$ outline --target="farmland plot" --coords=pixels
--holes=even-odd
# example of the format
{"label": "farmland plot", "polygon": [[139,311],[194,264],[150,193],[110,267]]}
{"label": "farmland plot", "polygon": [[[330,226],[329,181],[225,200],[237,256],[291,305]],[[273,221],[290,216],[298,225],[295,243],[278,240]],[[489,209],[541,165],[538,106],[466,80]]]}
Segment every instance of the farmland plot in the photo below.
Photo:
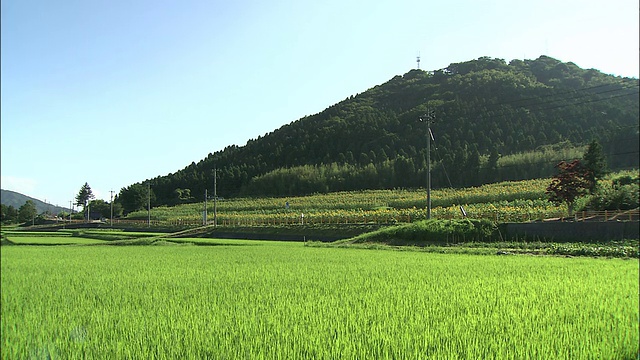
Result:
{"label": "farmland plot", "polygon": [[305,247],[298,243],[254,242],[243,241],[236,246],[210,246],[50,247],[6,246],[2,248],[2,358],[134,358],[157,359],[184,358],[319,359],[428,358],[635,358],[638,351],[638,262],[634,260],[513,256],[484,256]]}

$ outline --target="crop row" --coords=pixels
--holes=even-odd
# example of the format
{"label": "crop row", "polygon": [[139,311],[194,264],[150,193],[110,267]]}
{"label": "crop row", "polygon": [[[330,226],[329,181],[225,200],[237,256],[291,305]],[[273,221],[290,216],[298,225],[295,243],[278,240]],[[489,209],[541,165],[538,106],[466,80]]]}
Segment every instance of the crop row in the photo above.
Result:
{"label": "crop row", "polygon": [[[283,213],[287,210],[298,214],[332,210],[358,211],[363,210],[367,211],[389,207],[399,210],[426,207],[426,189],[406,190],[398,189],[396,190],[372,190],[341,192],[297,197],[279,198],[237,198],[218,200],[216,206],[219,213],[263,214],[268,213]],[[505,182],[461,189],[436,189],[431,192],[432,206],[446,208],[463,204],[495,203],[545,199],[545,190],[548,180],[542,179],[510,182]],[[201,218],[204,210],[204,199],[201,203],[188,204],[171,207],[158,207],[151,210],[153,218],[157,220],[169,220]],[[128,219],[147,219],[147,210],[130,213]],[[207,205],[207,212],[213,213],[214,202],[210,199]]]}
{"label": "crop row", "polygon": [[[314,209],[300,211],[281,209],[277,211],[255,211],[247,212],[218,210],[216,216],[218,225],[260,225],[303,224],[371,223],[384,224],[423,220],[427,218],[427,212],[424,207],[420,208],[416,207],[404,208],[381,207],[376,209]],[[432,218],[445,219],[452,219],[466,217],[477,219],[488,219],[499,222],[516,222],[563,216],[567,213],[563,210],[544,200],[516,200],[514,201],[503,201],[496,203],[476,203],[463,206],[455,205],[444,207],[433,207],[431,214]],[[178,217],[170,213],[158,214],[152,210],[151,215],[152,221],[156,221],[175,224],[186,224],[203,223],[203,213],[182,214]],[[213,211],[210,210],[207,218],[209,222],[213,221]]]}
{"label": "crop row", "polygon": [[[244,198],[220,200],[215,205],[218,218],[221,222],[241,221],[290,223],[302,220],[302,214],[308,217],[308,221],[325,222],[403,222],[425,219],[426,193],[424,189],[416,190],[375,190],[332,193],[290,198]],[[480,187],[460,189],[441,189],[432,191],[432,215],[436,217],[451,218],[461,214],[460,205],[463,205],[469,216],[509,221],[544,217],[550,214],[558,216],[563,212],[546,201],[544,191],[547,181],[543,179],[484,185]],[[203,217],[204,203],[152,208],[151,219],[156,221],[185,222],[201,221]],[[149,215],[146,210],[130,213],[127,219],[146,220]],[[207,210],[209,218],[213,217],[214,207],[213,201],[208,201]]]}

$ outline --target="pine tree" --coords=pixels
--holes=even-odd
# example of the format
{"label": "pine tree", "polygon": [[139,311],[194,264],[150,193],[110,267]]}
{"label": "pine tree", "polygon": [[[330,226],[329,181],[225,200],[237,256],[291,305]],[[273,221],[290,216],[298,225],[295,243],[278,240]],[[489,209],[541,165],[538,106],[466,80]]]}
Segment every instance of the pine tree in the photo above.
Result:
{"label": "pine tree", "polygon": [[85,183],[81,188],[75,200],[77,205],[82,205],[85,210],[90,200],[95,198],[89,185],[85,181]]}
{"label": "pine tree", "polygon": [[588,178],[591,183],[591,185],[589,189],[590,193],[594,192],[597,186],[597,181],[603,177],[607,172],[607,167],[606,160],[604,156],[602,146],[594,139],[589,145],[583,157],[583,165],[589,172]]}

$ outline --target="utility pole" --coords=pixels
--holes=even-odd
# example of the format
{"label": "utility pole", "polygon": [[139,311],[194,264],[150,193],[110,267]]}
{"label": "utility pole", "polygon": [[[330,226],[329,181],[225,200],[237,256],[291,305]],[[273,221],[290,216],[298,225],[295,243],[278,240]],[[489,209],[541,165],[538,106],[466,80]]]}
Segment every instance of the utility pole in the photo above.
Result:
{"label": "utility pole", "polygon": [[204,209],[203,214],[203,225],[207,225],[207,189],[205,189]]}
{"label": "utility pole", "polygon": [[217,170],[218,169],[214,168],[214,221],[213,219],[214,227],[218,226],[217,225]]}
{"label": "utility pole", "polygon": [[150,183],[148,183],[148,226],[150,229]]}
{"label": "utility pole", "polygon": [[110,225],[112,228],[113,224],[113,195],[114,191],[112,190],[110,190]]}
{"label": "utility pole", "polygon": [[429,108],[426,113],[419,120],[427,123],[427,160],[426,158],[427,165],[427,219],[431,219],[431,206],[432,208],[431,199],[431,171],[430,152],[432,136],[430,125],[433,120],[435,120],[435,110]]}

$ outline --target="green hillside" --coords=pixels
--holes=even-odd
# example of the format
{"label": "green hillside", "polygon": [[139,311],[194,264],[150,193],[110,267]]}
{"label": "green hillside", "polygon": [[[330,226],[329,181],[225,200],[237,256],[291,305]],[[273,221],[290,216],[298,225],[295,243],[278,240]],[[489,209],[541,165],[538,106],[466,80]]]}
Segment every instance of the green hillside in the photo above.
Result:
{"label": "green hillside", "polygon": [[0,195],[1,203],[6,206],[11,206],[16,209],[19,209],[28,200],[33,201],[36,206],[37,214],[43,213],[58,214],[61,212],[68,212],[69,210],[63,207],[53,205],[37,199],[12,191],[2,189]]}
{"label": "green hillside", "polygon": [[544,56],[535,60],[514,60],[508,63],[501,59],[484,58],[456,64],[434,71],[413,70],[329,107],[320,113],[302,118],[240,146],[231,145],[174,173],[141,182],[122,189],[118,198],[127,212],[141,208],[140,193],[146,193],[147,182],[152,188],[152,206],[194,202],[201,199],[206,189],[213,191],[213,171],[217,168],[217,192],[219,196],[285,196],[353,190],[424,187],[426,176],[426,149],[427,125],[419,120],[429,109],[434,111],[432,157],[432,184],[433,188],[474,186],[497,181],[531,179],[550,176],[559,160],[581,156],[587,143],[595,139],[603,145],[610,169],[638,168],[638,120],[639,116],[638,79],[616,77]]}

